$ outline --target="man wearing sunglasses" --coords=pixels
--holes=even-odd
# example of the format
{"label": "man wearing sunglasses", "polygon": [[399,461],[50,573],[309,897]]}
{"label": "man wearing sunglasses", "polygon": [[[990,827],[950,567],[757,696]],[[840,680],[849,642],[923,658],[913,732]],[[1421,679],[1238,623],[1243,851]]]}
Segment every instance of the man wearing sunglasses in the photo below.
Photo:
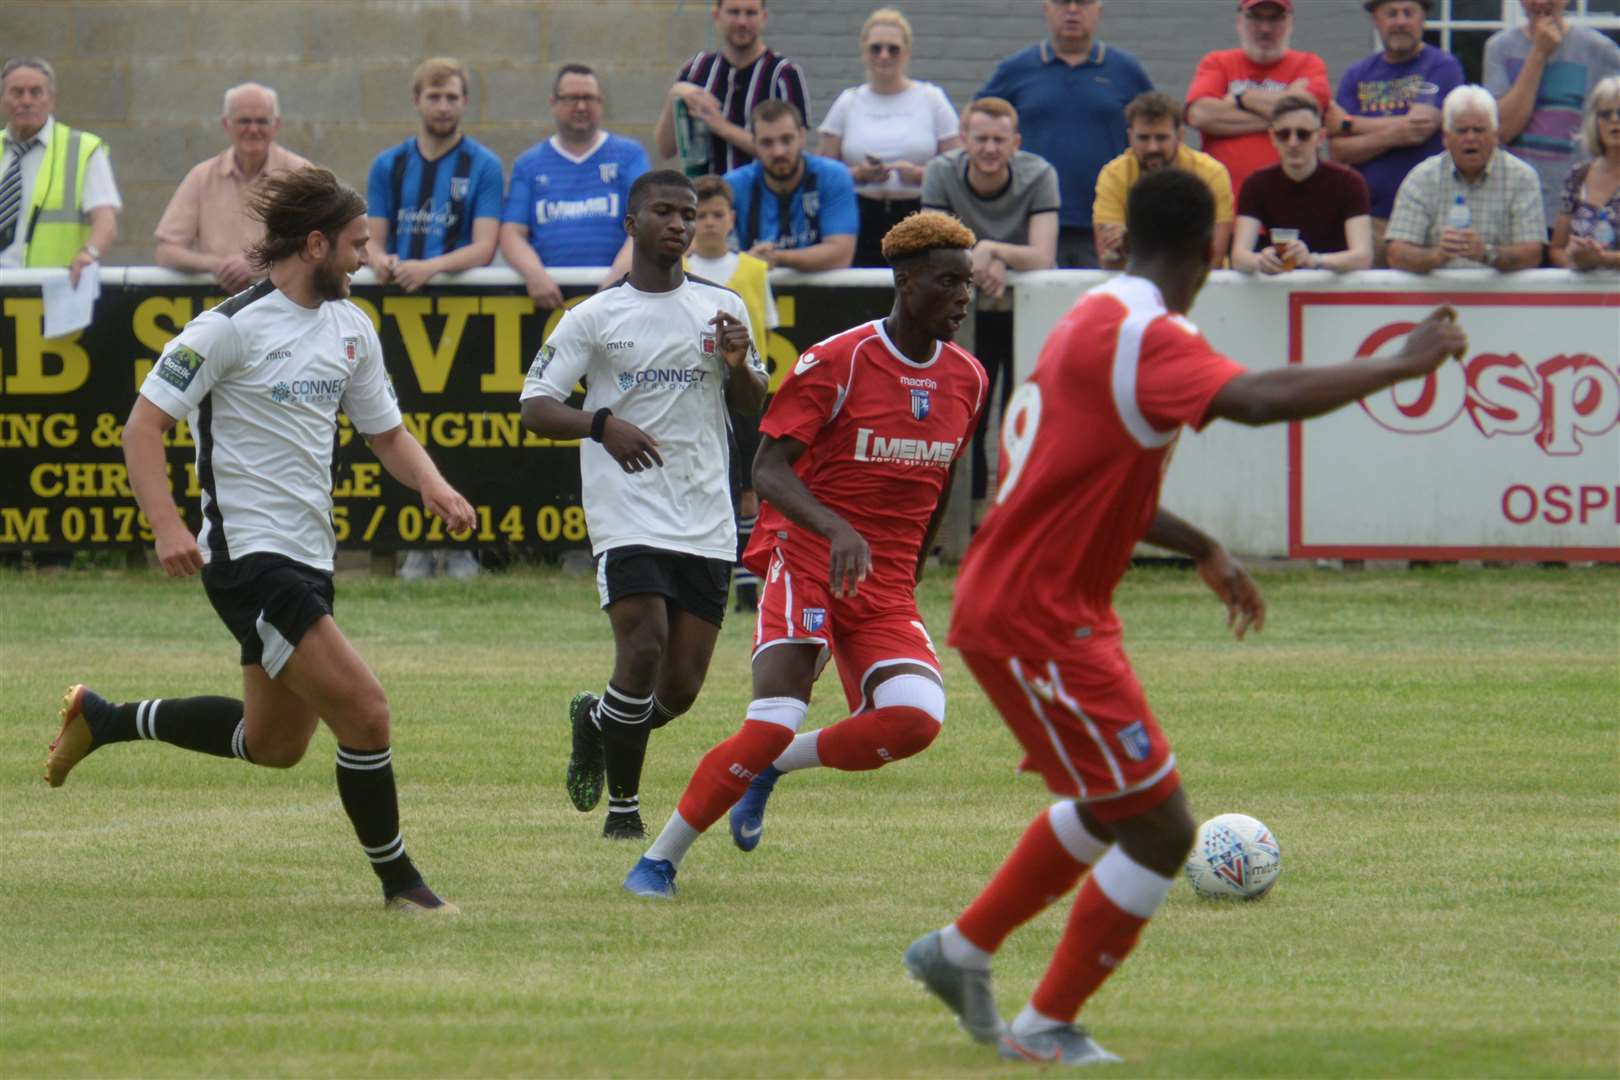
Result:
{"label": "man wearing sunglasses", "polygon": [[307,168],[311,162],[275,143],[282,123],[276,91],[256,83],[243,83],[226,91],[220,124],[230,144],[223,152],[193,167],[174,193],[156,229],[156,263],[173,270],[211,274],[226,291],[233,294],[248,286],[253,277],[246,252],[263,237],[263,227],[247,210],[248,190],[264,175]]}
{"label": "man wearing sunglasses", "polygon": [[[1272,274],[1298,269],[1358,270],[1372,266],[1372,240],[1367,185],[1358,173],[1347,166],[1319,159],[1319,151],[1324,138],[1321,110],[1314,99],[1305,95],[1286,95],[1276,105],[1269,133],[1280,159],[1279,164],[1258,170],[1249,177],[1239,192],[1232,258],[1234,269]],[[1267,231],[1271,242],[1257,253],[1253,248],[1261,230]]]}
{"label": "man wearing sunglasses", "polygon": [[1278,163],[1279,157],[1267,130],[1277,103],[1286,94],[1309,94],[1324,112],[1329,108],[1330,93],[1325,62],[1317,55],[1289,48],[1293,26],[1293,0],[1240,0],[1236,24],[1240,48],[1210,52],[1200,61],[1187,95],[1187,123],[1202,133],[1203,150],[1227,167],[1234,191],[1241,191],[1244,182],[1255,170]]}

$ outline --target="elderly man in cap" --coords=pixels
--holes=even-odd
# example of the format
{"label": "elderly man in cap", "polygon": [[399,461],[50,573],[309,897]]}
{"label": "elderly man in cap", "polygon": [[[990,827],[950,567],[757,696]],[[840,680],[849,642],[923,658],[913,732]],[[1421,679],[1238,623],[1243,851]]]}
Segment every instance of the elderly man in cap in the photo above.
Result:
{"label": "elderly man in cap", "polygon": [[1255,170],[1279,163],[1279,157],[1268,132],[1275,105],[1287,93],[1306,93],[1315,98],[1325,114],[1329,108],[1331,95],[1325,62],[1318,55],[1290,49],[1294,12],[1293,0],[1239,0],[1236,26],[1240,47],[1208,53],[1199,63],[1187,95],[1187,123],[1201,132],[1204,151],[1227,167],[1233,191],[1241,191],[1243,182]]}
{"label": "elderly man in cap", "polygon": [[1423,41],[1425,17],[1432,9],[1432,0],[1364,0],[1382,48],[1347,69],[1340,80],[1335,101],[1341,113],[1329,133],[1333,159],[1356,168],[1366,182],[1370,196],[1375,265],[1384,266],[1384,236],[1399,185],[1416,165],[1442,151],[1439,103],[1465,80],[1461,66],[1455,56]]}
{"label": "elderly man in cap", "polygon": [[1498,148],[1498,103],[1484,87],[1466,84],[1449,94],[1443,106],[1444,152],[1423,162],[1409,173],[1398,191],[1387,232],[1388,262],[1392,268],[1422,273],[1444,268],[1491,268],[1506,271],[1534,268],[1540,264],[1547,235],[1539,182],[1533,168]]}
{"label": "elderly man in cap", "polygon": [[245,252],[263,236],[263,225],[253,219],[246,208],[249,189],[264,175],[307,167],[311,162],[275,143],[282,122],[275,90],[249,81],[226,90],[220,123],[230,144],[223,152],[192,167],[175,192],[155,230],[157,263],[172,270],[209,273],[232,294],[246,287],[253,277]]}

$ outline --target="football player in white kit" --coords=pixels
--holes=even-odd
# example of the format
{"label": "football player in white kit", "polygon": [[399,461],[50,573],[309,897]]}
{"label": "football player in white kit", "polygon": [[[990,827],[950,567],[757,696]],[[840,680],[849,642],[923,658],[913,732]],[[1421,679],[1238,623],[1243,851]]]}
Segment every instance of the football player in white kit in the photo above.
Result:
{"label": "football player in white kit", "polygon": [[[392,476],[421,494],[424,508],[457,532],[472,528],[474,513],[403,426],[373,324],[347,297],[350,275],[365,263],[369,230],[364,199],[325,169],[307,168],[265,180],[253,202],[267,236],[250,254],[265,279],[194,319],[169,343],[144,383],[122,436],[130,483],[155,535],[156,552],[166,573],[177,578],[201,571],[208,598],[240,644],[244,697],[149,698],[115,704],[80,684],[67,690],[60,731],[46,762],[46,780],[57,787],[86,755],[108,743],[146,739],[277,769],[300,761],[320,719],[337,736],[337,791],[392,910],[453,915],[458,909],[432,892],[404,850],[391,759],[390,709],[382,685],[333,620],[332,455],[340,407]],[[196,440],[203,526],[194,537],[176,510],[162,438],[184,416]]]}
{"label": "football player in white kit", "polygon": [[[528,428],[551,438],[579,439],[584,511],[596,561],[600,603],[609,616],[615,637],[615,666],[602,696],[582,691],[569,704],[572,746],[565,784],[574,806],[584,813],[596,807],[606,781],[610,801],[603,837],[636,840],[646,835],[639,813],[639,780],[649,733],[690,708],[702,686],[726,608],[737,543],[729,489],[728,409],[748,416],[760,413],[768,388],[767,371],[752,344],[747,307],[735,291],[683,272],[682,259],[694,236],[697,196],[689,178],[667,169],[642,175],[630,189],[624,227],[633,240],[631,269],[624,279],[568,310],[535,358],[522,391],[522,420]],[[582,409],[565,404],[582,378],[588,386]]]}

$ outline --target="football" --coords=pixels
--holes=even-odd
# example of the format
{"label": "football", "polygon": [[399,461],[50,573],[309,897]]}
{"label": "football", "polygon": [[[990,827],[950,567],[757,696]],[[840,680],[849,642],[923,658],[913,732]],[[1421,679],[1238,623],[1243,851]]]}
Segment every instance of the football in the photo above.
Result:
{"label": "football", "polygon": [[1211,818],[1200,827],[1185,869],[1189,883],[1199,896],[1211,899],[1256,899],[1267,894],[1275,884],[1281,872],[1281,849],[1273,833],[1259,820],[1244,814],[1230,813]]}

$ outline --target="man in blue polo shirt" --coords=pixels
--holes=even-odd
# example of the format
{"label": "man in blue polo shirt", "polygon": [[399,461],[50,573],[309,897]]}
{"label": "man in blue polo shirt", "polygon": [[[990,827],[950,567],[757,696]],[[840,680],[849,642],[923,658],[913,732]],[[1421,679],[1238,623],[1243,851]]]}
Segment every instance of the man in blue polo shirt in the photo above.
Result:
{"label": "man in blue polo shirt", "polygon": [[631,247],[624,225],[630,185],[650,168],[647,155],[638,142],[602,130],[603,97],[596,74],[586,65],[569,63],[560,68],[550,101],[557,126],[556,134],[522,154],[514,164],[500,231],[500,251],[510,266],[524,278],[529,295],[538,308],[555,309],[562,306],[562,293],[547,269],[557,267],[608,267],[604,282],[615,281],[628,271]]}
{"label": "man in blue polo shirt", "polygon": [[413,293],[437,275],[488,265],[494,256],[502,206],[502,165],[494,153],[459,131],[467,102],[467,71],[457,60],[440,57],[423,61],[413,76],[413,102],[421,120],[418,134],[377,156],[370,170],[368,183],[369,265],[381,284],[393,284]]}
{"label": "man in blue polo shirt", "polygon": [[1047,160],[1057,169],[1062,199],[1057,260],[1059,267],[1095,268],[1097,264],[1090,213],[1097,179],[1102,167],[1128,147],[1123,108],[1138,94],[1154,89],[1144,69],[1133,55],[1094,38],[1103,8],[1102,0],[1042,0],[1051,38],[1003,60],[976,97],[999,97],[1013,104],[1021,121],[1022,148]]}
{"label": "man in blue polo shirt", "polygon": [[846,269],[852,264],[859,227],[859,214],[850,172],[840,161],[804,153],[805,125],[799,110],[789,102],[771,98],[755,107],[751,119],[756,161],[724,174],[734,193],[738,247],[774,266],[803,271]]}

